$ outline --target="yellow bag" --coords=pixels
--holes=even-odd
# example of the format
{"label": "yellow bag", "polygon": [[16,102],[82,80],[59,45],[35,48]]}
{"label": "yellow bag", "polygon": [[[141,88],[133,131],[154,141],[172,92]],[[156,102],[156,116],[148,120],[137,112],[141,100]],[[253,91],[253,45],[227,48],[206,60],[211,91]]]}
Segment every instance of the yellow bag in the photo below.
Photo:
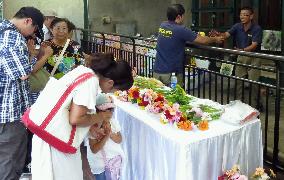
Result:
{"label": "yellow bag", "polygon": [[48,81],[50,76],[51,76],[49,72],[43,68],[39,69],[36,73],[32,73],[29,77],[30,91],[33,92],[39,92],[44,89],[44,88]]}

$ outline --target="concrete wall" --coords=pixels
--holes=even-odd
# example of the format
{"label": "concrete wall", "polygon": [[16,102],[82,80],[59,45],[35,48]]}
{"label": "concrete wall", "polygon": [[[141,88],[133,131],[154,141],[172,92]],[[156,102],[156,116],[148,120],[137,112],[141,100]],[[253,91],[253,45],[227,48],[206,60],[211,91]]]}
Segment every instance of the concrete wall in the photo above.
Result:
{"label": "concrete wall", "polygon": [[[89,0],[89,17],[90,25],[93,30],[105,32],[115,32],[115,25],[118,23],[136,23],[136,32],[141,34],[145,37],[157,32],[159,26],[161,22],[167,20],[166,14],[166,10],[168,6],[172,3],[180,3],[184,5],[187,12],[186,15],[185,24],[187,25],[191,24],[191,19],[189,15],[191,16],[190,10],[191,0],[128,0]],[[110,17],[111,22],[108,24],[103,24],[103,17]]]}
{"label": "concrete wall", "polygon": [[83,12],[84,14],[83,7],[83,0],[31,0],[4,0],[3,3],[4,14],[4,18],[9,19],[22,7],[25,6],[32,6],[37,8],[40,10],[51,9],[57,12],[58,16],[61,17],[65,17],[69,19],[71,21],[78,27],[83,28]]}
{"label": "concrete wall", "polygon": [[[97,31],[110,32],[115,32],[115,24],[120,23],[134,23],[136,27],[135,31],[146,37],[157,32],[159,26],[161,22],[166,20],[166,8],[172,3],[180,3],[185,6],[186,12],[185,25],[189,26],[191,23],[191,0],[89,0],[89,22],[91,28]],[[59,17],[65,17],[71,20],[78,28],[83,28],[84,20],[83,14],[84,16],[83,0],[10,0],[3,0],[4,8],[4,18],[9,19],[23,6],[33,6],[41,10],[52,9],[57,13]],[[112,23],[108,24],[103,24],[102,18],[106,16],[110,17]]]}

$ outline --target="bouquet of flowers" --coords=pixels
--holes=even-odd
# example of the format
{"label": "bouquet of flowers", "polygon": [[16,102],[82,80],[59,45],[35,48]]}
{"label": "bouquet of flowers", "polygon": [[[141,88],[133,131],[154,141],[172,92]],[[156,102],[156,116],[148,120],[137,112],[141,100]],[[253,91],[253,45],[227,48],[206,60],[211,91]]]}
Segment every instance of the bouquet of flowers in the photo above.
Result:
{"label": "bouquet of flowers", "polygon": [[[238,165],[234,165],[232,169],[231,170],[227,170],[222,176],[218,177],[218,180],[248,180],[248,177],[244,175],[241,175],[240,171],[240,167]],[[268,180],[274,178],[276,178],[276,174],[270,168],[269,172],[265,172],[265,169],[264,169],[260,167],[258,169],[257,167],[254,173],[251,178],[257,180]]]}
{"label": "bouquet of flowers", "polygon": [[127,91],[119,91],[121,90],[117,91],[114,93],[114,96],[118,97],[116,98],[119,99],[121,101],[127,102],[128,100],[128,95]]}
{"label": "bouquet of flowers", "polygon": [[157,96],[157,93],[155,92],[151,89],[144,89],[146,90],[141,90],[140,93],[140,98],[139,98],[137,103],[138,103],[139,106],[145,107],[150,104],[152,104],[152,103]]}
{"label": "bouquet of flowers", "polygon": [[164,124],[171,123],[169,124],[174,124],[175,122],[179,122],[180,119],[182,115],[181,111],[179,111],[179,104],[176,103],[172,105],[172,106],[168,104],[165,104],[163,113],[161,115],[160,121]]}
{"label": "bouquet of flowers", "polygon": [[241,175],[239,166],[238,165],[234,165],[232,169],[226,171],[222,176],[218,177],[218,180],[248,180],[247,176],[243,175]]}
{"label": "bouquet of flowers", "polygon": [[129,101],[133,103],[137,103],[137,101],[140,97],[140,91],[139,87],[135,86],[132,86],[128,91],[128,101]]}
{"label": "bouquet of flowers", "polygon": [[164,105],[168,103],[167,102],[164,97],[163,95],[159,94],[156,93],[155,96],[152,96],[152,99],[151,103],[147,105],[145,109],[149,112],[157,114],[158,113],[160,113],[164,111]]}
{"label": "bouquet of flowers", "polygon": [[253,179],[260,180],[268,180],[272,178],[276,178],[276,174],[272,171],[274,170],[269,169],[269,172],[265,172],[265,169],[264,169],[260,167],[258,168],[256,168],[256,170],[252,176]]}
{"label": "bouquet of flowers", "polygon": [[122,92],[118,91],[115,94],[118,98],[124,101],[128,101],[133,103],[137,103],[140,108],[152,113],[161,113],[160,120],[163,124],[171,124],[180,129],[187,131],[192,130],[195,126],[200,130],[209,130],[209,121],[214,120],[219,118],[223,111],[222,109],[203,104],[192,104],[196,99],[195,97],[187,95],[185,91],[178,85],[173,89],[168,88],[164,86],[161,82],[155,79],[151,78],[139,77],[135,77],[135,82],[133,86],[127,92]]}

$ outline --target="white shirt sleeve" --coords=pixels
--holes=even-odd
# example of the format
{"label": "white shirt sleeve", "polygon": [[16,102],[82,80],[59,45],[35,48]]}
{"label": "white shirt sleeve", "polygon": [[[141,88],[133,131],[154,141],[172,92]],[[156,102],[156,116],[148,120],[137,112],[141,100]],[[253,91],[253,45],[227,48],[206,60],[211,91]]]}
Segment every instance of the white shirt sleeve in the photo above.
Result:
{"label": "white shirt sleeve", "polygon": [[118,121],[119,120],[117,120],[114,118],[112,118],[110,122],[112,131],[113,133],[117,133],[121,131],[121,127]]}
{"label": "white shirt sleeve", "polygon": [[96,102],[96,98],[99,88],[99,82],[97,77],[92,77],[85,82],[81,84],[77,87],[75,88],[73,96],[73,102],[77,105],[81,105],[86,107],[94,113],[96,112],[96,107],[95,109]]}

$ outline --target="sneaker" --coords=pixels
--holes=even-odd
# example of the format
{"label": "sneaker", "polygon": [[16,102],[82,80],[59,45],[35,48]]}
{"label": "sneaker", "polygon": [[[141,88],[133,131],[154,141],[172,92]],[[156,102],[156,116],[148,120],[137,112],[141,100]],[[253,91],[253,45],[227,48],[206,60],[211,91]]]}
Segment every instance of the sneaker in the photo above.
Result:
{"label": "sneaker", "polygon": [[32,179],[31,176],[32,178],[31,174],[32,173],[23,173],[20,178],[19,180],[31,180]]}

